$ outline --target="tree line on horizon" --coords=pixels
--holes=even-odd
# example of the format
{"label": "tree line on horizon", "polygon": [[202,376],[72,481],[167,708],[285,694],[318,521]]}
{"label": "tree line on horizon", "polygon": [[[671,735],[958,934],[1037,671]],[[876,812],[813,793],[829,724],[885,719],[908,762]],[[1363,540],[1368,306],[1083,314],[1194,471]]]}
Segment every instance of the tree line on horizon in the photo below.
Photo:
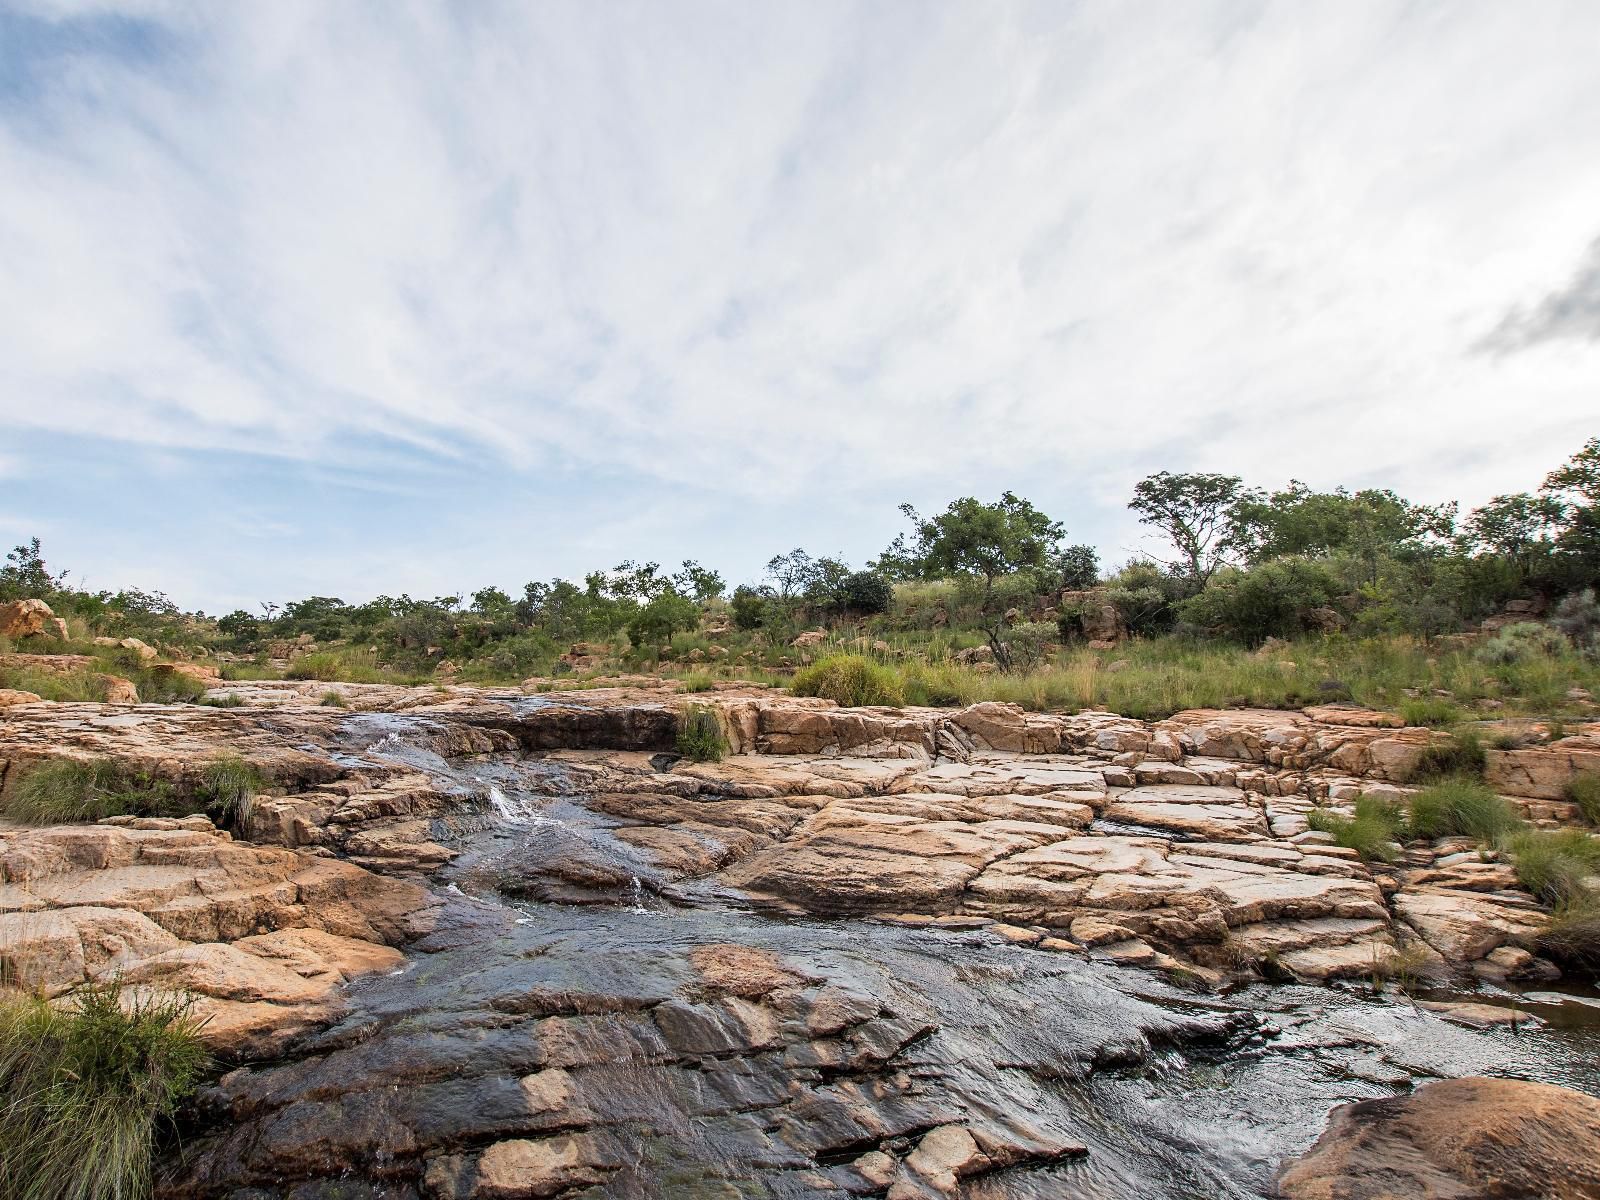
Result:
{"label": "tree line on horizon", "polygon": [[652,561],[628,561],[574,580],[531,581],[516,596],[496,587],[430,599],[381,596],[360,605],[323,595],[214,618],[184,612],[159,591],[87,592],[47,567],[38,538],[12,550],[0,572],[0,600],[43,597],[60,613],[185,645],[254,653],[270,642],[299,638],[370,645],[386,660],[421,668],[445,655],[456,661],[486,660],[499,674],[514,675],[548,665],[574,642],[627,640],[634,649],[661,647],[714,612],[750,636],[785,643],[804,627],[845,623],[910,632],[957,626],[980,630],[1000,667],[1031,665],[1045,641],[1083,636],[1094,611],[1114,610],[1119,627],[1134,636],[1180,635],[1254,643],[1335,627],[1352,635],[1409,634],[1428,639],[1478,620],[1513,600],[1532,600],[1541,611],[1565,607],[1582,641],[1600,621],[1592,590],[1600,583],[1600,438],[1592,438],[1534,491],[1500,495],[1462,516],[1458,504],[1418,505],[1387,489],[1316,491],[1298,480],[1268,491],[1228,474],[1156,472],[1137,483],[1128,507],[1163,540],[1166,551],[1103,573],[1095,547],[1068,542],[1065,527],[1009,490],[993,503],[963,496],[929,517],[903,504],[907,529],[862,568],[799,548],[772,556],[761,579],[728,589],[722,574],[689,559],[673,572]]}

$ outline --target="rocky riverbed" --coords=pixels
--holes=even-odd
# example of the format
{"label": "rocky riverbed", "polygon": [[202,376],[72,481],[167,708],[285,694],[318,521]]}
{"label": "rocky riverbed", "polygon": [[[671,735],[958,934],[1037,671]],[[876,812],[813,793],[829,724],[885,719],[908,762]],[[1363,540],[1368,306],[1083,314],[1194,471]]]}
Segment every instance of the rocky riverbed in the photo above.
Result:
{"label": "rocky riverbed", "polygon": [[[690,764],[672,752],[682,698],[648,688],[541,696],[511,690],[337,685],[348,708],[317,704],[328,684],[232,684],[214,689],[240,708],[24,704],[0,709],[0,793],[48,758],[108,758],[183,786],[222,753],[241,755],[273,782],[232,835],[197,817],[34,829],[0,825],[0,954],[21,983],[55,993],[114,973],[135,986],[189,991],[229,1072],[203,1095],[195,1126],[166,1165],[168,1195],[190,1197],[885,1196],[1271,1196],[1280,1166],[1310,1148],[1336,1105],[1385,1098],[1431,1079],[1497,1074],[1600,1093],[1600,1007],[1538,950],[1545,914],[1495,856],[1447,840],[1375,869],[1307,827],[1306,812],[1376,790],[1398,795],[1433,734],[1360,709],[1192,712],[1153,725],[1099,713],[1052,717],[989,703],[962,710],[849,710],[748,688],[693,697],[716,710],[734,753],[721,763]],[[1547,746],[1490,752],[1489,781],[1536,823],[1572,822],[1560,790],[1571,771],[1600,767],[1600,730],[1589,726]]]}

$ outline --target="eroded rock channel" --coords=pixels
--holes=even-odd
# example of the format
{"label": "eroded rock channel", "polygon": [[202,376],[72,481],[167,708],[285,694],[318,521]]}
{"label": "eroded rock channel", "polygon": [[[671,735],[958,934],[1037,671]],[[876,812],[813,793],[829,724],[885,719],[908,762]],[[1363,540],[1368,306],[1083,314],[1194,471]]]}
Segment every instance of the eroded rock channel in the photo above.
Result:
{"label": "eroded rock channel", "polygon": [[[713,695],[735,753],[722,763],[690,764],[672,753],[679,702],[661,694],[347,689],[354,711],[316,707],[293,687],[239,686],[244,709],[22,706],[0,722],[1,787],[41,758],[106,756],[180,780],[223,749],[247,757],[274,781],[234,840],[198,819],[29,830],[0,826],[0,946],[13,968],[49,991],[114,972],[135,985],[189,989],[229,1070],[203,1097],[197,1122],[165,1165],[169,1197],[1045,1197],[1265,1197],[1281,1164],[1311,1147],[1335,1105],[1386,1097],[1432,1079],[1498,1074],[1600,1092],[1598,1010],[1536,953],[1540,911],[1503,864],[1444,843],[1377,871],[1306,830],[1305,811],[1400,782],[1430,734],[1369,724],[1358,713],[1188,713],[1154,726],[1101,714],[1039,716],[992,704],[963,711],[845,710],[765,693]],[[1564,767],[1543,749],[1491,764],[1492,776],[1534,821],[1566,818],[1546,782]],[[1441,1011],[1369,983],[1401,958]],[[1566,767],[1600,757],[1600,742],[1587,730],[1563,743]]]}

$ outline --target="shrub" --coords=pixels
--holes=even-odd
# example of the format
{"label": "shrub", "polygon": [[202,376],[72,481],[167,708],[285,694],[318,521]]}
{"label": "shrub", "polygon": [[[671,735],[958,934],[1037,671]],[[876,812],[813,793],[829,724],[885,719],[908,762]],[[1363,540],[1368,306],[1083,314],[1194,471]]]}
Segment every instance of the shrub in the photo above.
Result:
{"label": "shrub", "polygon": [[1008,669],[1014,671],[1029,670],[1039,665],[1044,659],[1050,644],[1060,635],[1056,624],[1044,622],[1023,622],[1009,628],[1001,636],[1001,641],[1004,646]]}
{"label": "shrub", "polygon": [[1491,842],[1518,829],[1522,822],[1511,805],[1479,781],[1468,778],[1444,779],[1411,797],[1410,828],[1415,837],[1430,839],[1451,836],[1466,836]]}
{"label": "shrub", "polygon": [[1600,604],[1592,587],[1566,596],[1557,607],[1550,622],[1579,648],[1593,648],[1600,644]]}
{"label": "shrub", "polygon": [[770,602],[769,597],[756,589],[746,586],[741,586],[735,589],[730,602],[730,606],[734,625],[741,630],[753,630],[761,627],[767,620]]}
{"label": "shrub", "polygon": [[680,714],[676,743],[677,753],[695,762],[721,761],[728,752],[729,747],[717,714],[713,709],[702,705],[689,705]]}
{"label": "shrub", "polygon": [[1555,655],[1566,649],[1566,640],[1559,631],[1535,622],[1521,622],[1503,627],[1493,638],[1478,649],[1478,658],[1487,664],[1503,666],[1521,663],[1537,657]]}
{"label": "shrub", "polygon": [[1486,763],[1486,755],[1480,739],[1474,730],[1456,730],[1446,742],[1432,744],[1425,749],[1412,772],[1411,778],[1421,780],[1465,776],[1482,776]]}
{"label": "shrub", "polygon": [[1586,771],[1574,775],[1569,781],[1565,789],[1568,799],[1579,807],[1585,818],[1591,824],[1600,825],[1600,772]]}
{"label": "shrub", "polygon": [[881,575],[870,571],[857,571],[846,576],[840,582],[836,591],[838,606],[845,612],[861,615],[873,615],[888,612],[893,602],[894,595],[891,583]]}
{"label": "shrub", "polygon": [[186,1001],[172,998],[130,998],[115,983],[85,988],[63,1009],[36,997],[16,997],[0,1003],[0,1162],[4,1163],[3,1195],[21,1200],[141,1200],[149,1195],[156,1139],[207,1070],[208,1061]]}
{"label": "shrub", "polygon": [[1338,580],[1326,565],[1312,560],[1287,557],[1264,563],[1248,571],[1231,569],[1219,572],[1201,592],[1180,604],[1178,612],[1184,621],[1219,632],[1249,645],[1257,645],[1270,636],[1289,638],[1308,629],[1311,611],[1328,605],[1341,590]]}
{"label": "shrub", "polygon": [[795,694],[824,697],[846,707],[873,705],[900,706],[905,702],[904,686],[896,671],[859,655],[837,655],[824,658],[796,673],[791,682],[791,689]]}
{"label": "shrub", "polygon": [[1312,829],[1331,834],[1336,844],[1356,851],[1364,860],[1392,862],[1399,856],[1394,843],[1404,836],[1406,821],[1404,808],[1372,796],[1362,795],[1356,799],[1353,817],[1346,817],[1321,809],[1313,809],[1308,815],[1308,823]]}

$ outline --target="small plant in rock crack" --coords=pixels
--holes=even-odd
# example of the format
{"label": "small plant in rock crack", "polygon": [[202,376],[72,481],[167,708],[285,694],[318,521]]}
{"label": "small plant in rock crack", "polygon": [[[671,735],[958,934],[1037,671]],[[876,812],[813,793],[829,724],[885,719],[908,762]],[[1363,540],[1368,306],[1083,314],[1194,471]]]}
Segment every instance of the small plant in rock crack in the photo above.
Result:
{"label": "small plant in rock crack", "polygon": [[729,747],[716,712],[707,706],[691,705],[685,708],[680,715],[676,744],[677,752],[684,757],[697,762],[721,761],[728,752]]}

